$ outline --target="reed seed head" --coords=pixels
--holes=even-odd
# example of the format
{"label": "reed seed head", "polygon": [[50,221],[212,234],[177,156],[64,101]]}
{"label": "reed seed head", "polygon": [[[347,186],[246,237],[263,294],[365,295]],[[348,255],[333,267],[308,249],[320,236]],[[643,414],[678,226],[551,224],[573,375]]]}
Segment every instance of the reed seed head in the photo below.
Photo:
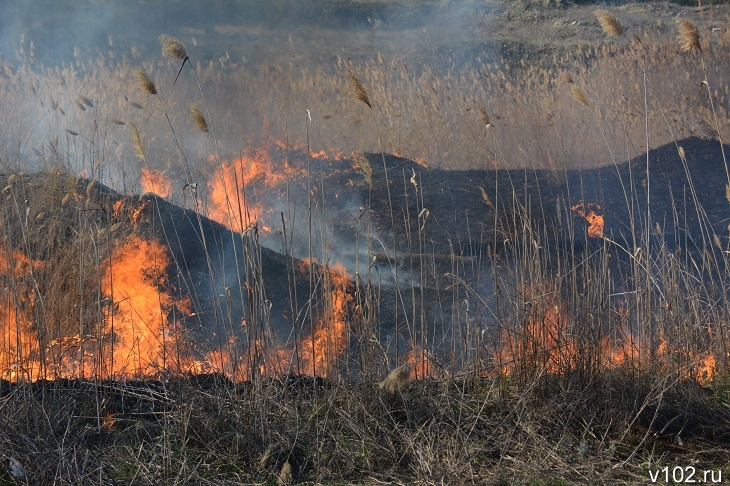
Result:
{"label": "reed seed head", "polygon": [[352,96],[357,100],[360,101],[372,109],[372,106],[366,91],[360,80],[357,77],[352,71],[348,71],[349,84]]}
{"label": "reed seed head", "polygon": [[150,95],[157,95],[157,90],[155,84],[141,68],[137,67],[135,71],[135,77],[137,81],[137,84],[140,90]]}
{"label": "reed seed head", "polygon": [[680,35],[679,40],[682,51],[688,52],[694,50],[701,51],[700,40],[700,35],[694,22],[688,19],[677,19],[680,31]]}
{"label": "reed seed head", "polygon": [[587,97],[586,96],[582,89],[575,85],[571,85],[571,94],[574,100],[582,105],[587,107],[588,105]]}
{"label": "reed seed head", "polygon": [[566,71],[563,71],[560,76],[560,79],[564,82],[568,84],[572,84],[573,83],[573,79],[571,75]]}
{"label": "reed seed head", "polygon": [[730,203],[730,184],[726,184],[725,191],[725,195],[728,202]]}
{"label": "reed seed head", "polygon": [[135,124],[130,122],[131,135],[132,141],[137,153],[137,157],[142,160],[145,160],[145,156],[140,137],[138,130]]}
{"label": "reed seed head", "polygon": [[209,131],[207,123],[202,113],[195,103],[190,103],[190,118],[195,126],[199,131],[207,133]]}
{"label": "reed seed head", "polygon": [[171,59],[185,60],[187,57],[185,45],[175,37],[164,34],[158,38],[162,47],[162,51],[163,55]]}
{"label": "reed seed head", "polygon": [[605,10],[599,9],[594,12],[601,26],[603,31],[607,36],[612,37],[618,37],[622,35],[624,31],[623,28],[614,15]]}
{"label": "reed seed head", "polygon": [[411,370],[408,365],[403,365],[392,370],[383,381],[378,384],[379,389],[384,389],[392,393],[397,391],[405,384],[409,381]]}
{"label": "reed seed head", "polygon": [[93,102],[88,98],[84,96],[80,95],[79,94],[78,99],[79,101],[85,105],[90,108],[93,108],[94,106]]}
{"label": "reed seed head", "polygon": [[284,463],[279,474],[277,484],[281,486],[291,484],[292,480],[292,467],[288,461]]}

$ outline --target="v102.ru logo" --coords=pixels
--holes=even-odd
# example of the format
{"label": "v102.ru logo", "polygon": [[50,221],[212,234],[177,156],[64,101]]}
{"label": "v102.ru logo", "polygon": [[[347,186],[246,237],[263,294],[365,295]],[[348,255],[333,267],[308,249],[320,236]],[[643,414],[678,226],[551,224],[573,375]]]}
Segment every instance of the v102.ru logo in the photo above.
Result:
{"label": "v102.ru logo", "polygon": [[698,470],[694,467],[690,466],[683,467],[677,466],[672,468],[668,467],[649,471],[649,476],[652,483],[694,484],[718,484],[722,483],[722,470]]}

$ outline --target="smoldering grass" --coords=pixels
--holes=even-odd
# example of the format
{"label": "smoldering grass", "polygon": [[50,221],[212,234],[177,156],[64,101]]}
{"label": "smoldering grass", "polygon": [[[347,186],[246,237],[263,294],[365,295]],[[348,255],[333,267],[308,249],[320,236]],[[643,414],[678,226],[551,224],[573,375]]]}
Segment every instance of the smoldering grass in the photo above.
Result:
{"label": "smoldering grass", "polygon": [[[150,95],[157,95],[157,90],[155,84],[149,77],[141,68],[137,67],[135,70],[135,76],[137,83],[138,88],[142,91]],[[132,101],[131,105],[133,106],[136,104]],[[137,105],[140,110],[141,106]]]}
{"label": "smoldering grass", "polygon": [[135,148],[137,157],[142,160],[145,160],[145,155],[138,130],[135,124],[132,121],[130,124],[131,136],[133,144]]}
{"label": "smoldering grass", "polygon": [[610,37],[617,37],[621,36],[624,32],[623,28],[614,15],[605,10],[599,9],[594,12],[604,33]]}
{"label": "smoldering grass", "polygon": [[700,37],[698,30],[695,23],[688,19],[682,18],[677,20],[680,31],[679,42],[682,51],[688,52],[696,50],[701,52]]}
{"label": "smoldering grass", "polygon": [[208,125],[204,116],[200,110],[195,103],[191,103],[189,109],[190,107],[190,119],[197,130],[201,132],[207,133],[209,132]]}

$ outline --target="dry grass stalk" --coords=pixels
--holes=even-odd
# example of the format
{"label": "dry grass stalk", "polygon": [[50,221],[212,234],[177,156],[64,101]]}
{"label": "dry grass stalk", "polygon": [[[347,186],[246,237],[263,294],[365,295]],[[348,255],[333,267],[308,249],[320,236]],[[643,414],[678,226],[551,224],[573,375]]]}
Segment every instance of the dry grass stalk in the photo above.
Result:
{"label": "dry grass stalk", "polygon": [[114,232],[118,230],[122,225],[121,221],[111,226],[109,231],[112,232]]}
{"label": "dry grass stalk", "polygon": [[137,81],[137,84],[140,90],[150,95],[157,95],[157,90],[155,84],[141,68],[137,67],[135,71],[135,77]]}
{"label": "dry grass stalk", "polygon": [[701,51],[700,40],[700,35],[694,22],[688,19],[679,19],[677,20],[680,30],[680,35],[679,40],[682,51],[688,52],[694,50]]}
{"label": "dry grass stalk", "polygon": [[622,35],[624,31],[623,28],[614,15],[605,10],[599,9],[594,12],[601,26],[603,31],[607,36],[612,37],[618,37]]}
{"label": "dry grass stalk", "polygon": [[588,105],[587,97],[586,96],[582,89],[575,85],[571,85],[571,94],[574,100],[582,105],[587,107]]}
{"label": "dry grass stalk", "polygon": [[727,184],[725,188],[725,195],[728,202],[730,203],[730,184]]}
{"label": "dry grass stalk", "polygon": [[378,387],[393,393],[399,390],[402,386],[408,382],[410,378],[411,370],[408,365],[403,365],[392,370],[383,381],[378,384]]}
{"label": "dry grass stalk", "polygon": [[145,160],[145,156],[140,137],[137,127],[134,123],[130,123],[132,141],[137,153],[137,157],[142,160]]}
{"label": "dry grass stalk", "polygon": [[162,51],[163,55],[171,59],[185,60],[187,57],[185,45],[175,37],[163,34],[158,38],[162,47]]}
{"label": "dry grass stalk", "polygon": [[361,82],[352,71],[348,71],[349,84],[352,96],[357,100],[360,101],[372,109],[372,105],[365,89]]}
{"label": "dry grass stalk", "polygon": [[195,103],[190,103],[190,118],[193,123],[198,130],[205,133],[209,132],[207,123],[202,113]]}

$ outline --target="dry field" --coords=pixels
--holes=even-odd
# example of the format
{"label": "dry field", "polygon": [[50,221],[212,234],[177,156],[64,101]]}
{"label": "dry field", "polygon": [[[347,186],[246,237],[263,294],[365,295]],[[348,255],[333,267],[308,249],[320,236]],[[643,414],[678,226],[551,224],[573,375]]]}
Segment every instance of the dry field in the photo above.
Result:
{"label": "dry field", "polygon": [[[725,2],[627,4],[598,8],[590,2],[537,1],[499,2],[325,1],[314,6],[278,0],[257,13],[246,2],[228,4],[206,18],[199,5],[88,4],[89,13],[61,7],[36,20],[17,3],[5,31],[21,34],[14,54],[0,57],[0,187],[0,484],[414,484],[645,484],[664,467],[730,477],[730,118],[730,6]],[[64,54],[57,29],[92,29]],[[138,17],[128,33],[96,35],[110,25]],[[166,31],[147,33],[152,18],[165,18]]]}

